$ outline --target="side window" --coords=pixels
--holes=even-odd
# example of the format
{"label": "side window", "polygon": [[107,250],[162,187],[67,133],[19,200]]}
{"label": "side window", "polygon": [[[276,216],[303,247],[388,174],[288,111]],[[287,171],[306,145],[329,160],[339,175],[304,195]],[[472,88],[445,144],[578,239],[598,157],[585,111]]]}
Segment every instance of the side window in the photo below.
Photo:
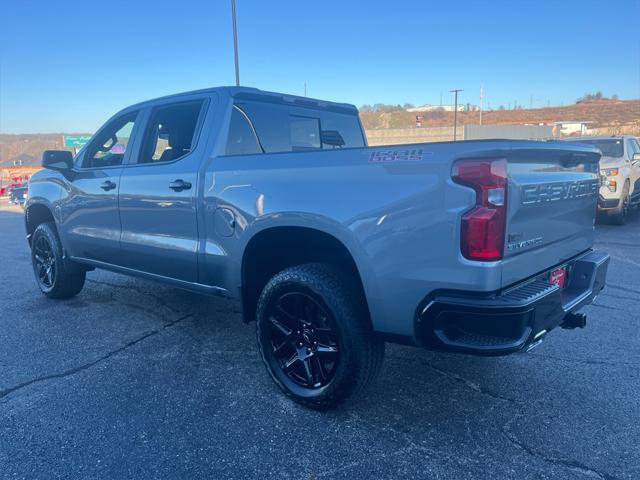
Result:
{"label": "side window", "polygon": [[631,161],[632,160],[634,154],[639,152],[639,148],[636,140],[632,139],[628,139],[630,140],[627,140],[627,145],[628,157]]}
{"label": "side window", "polygon": [[289,118],[289,127],[292,151],[301,151],[313,149],[319,149],[321,145],[320,134],[320,121],[316,118],[291,115]]}
{"label": "side window", "polygon": [[261,146],[266,153],[284,152],[291,151],[291,145],[289,137],[289,110],[285,106],[273,103],[248,101],[238,103],[238,107],[248,116],[255,130]]}
{"label": "side window", "polygon": [[195,132],[203,101],[186,102],[153,108],[145,133],[143,146],[137,163],[149,163],[173,161],[181,158],[191,152],[195,142]]}
{"label": "side window", "polygon": [[630,139],[628,139],[625,143],[626,154],[625,157],[630,160],[632,157],[634,152],[633,145]]}
{"label": "side window", "polygon": [[118,118],[114,120],[99,132],[96,137],[92,139],[85,152],[82,162],[82,168],[95,168],[117,166],[122,164],[125,154],[137,116],[137,111]]}
{"label": "side window", "polygon": [[353,115],[334,112],[321,112],[321,118],[322,130],[321,132],[323,149],[364,147],[365,144],[362,129],[357,115]]}
{"label": "side window", "polygon": [[233,110],[231,115],[229,131],[226,147],[226,155],[244,155],[249,154],[262,153],[262,149],[258,142],[256,135],[245,113],[239,107],[234,105]]}

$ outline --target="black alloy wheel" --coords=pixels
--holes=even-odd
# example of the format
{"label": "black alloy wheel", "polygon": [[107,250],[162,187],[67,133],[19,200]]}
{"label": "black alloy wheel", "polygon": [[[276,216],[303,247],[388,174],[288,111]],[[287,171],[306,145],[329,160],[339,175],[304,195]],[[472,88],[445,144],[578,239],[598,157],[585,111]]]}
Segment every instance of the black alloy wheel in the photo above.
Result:
{"label": "black alloy wheel", "polygon": [[295,291],[283,294],[273,302],[267,314],[269,329],[271,356],[286,377],[299,386],[309,389],[321,388],[330,383],[336,371],[340,358],[340,349],[338,335],[330,315],[322,305],[308,293]]}
{"label": "black alloy wheel", "polygon": [[43,294],[50,298],[60,299],[73,297],[81,291],[85,282],[86,269],[64,257],[62,248],[54,222],[45,222],[36,227],[31,237],[31,256],[34,274],[38,286]]}
{"label": "black alloy wheel", "polygon": [[334,265],[319,263],[307,263],[286,268],[272,277],[263,289],[258,301],[256,314],[257,324],[256,331],[259,351],[270,376],[285,395],[304,406],[318,410],[325,410],[337,407],[352,396],[359,396],[375,379],[380,368],[384,353],[384,342],[372,331],[366,303],[358,280],[353,274]]}
{"label": "black alloy wheel", "polygon": [[47,237],[43,235],[42,236],[38,236],[33,246],[33,251],[34,267],[37,279],[43,291],[50,290],[54,286],[56,278],[57,270],[55,255],[51,243]]}

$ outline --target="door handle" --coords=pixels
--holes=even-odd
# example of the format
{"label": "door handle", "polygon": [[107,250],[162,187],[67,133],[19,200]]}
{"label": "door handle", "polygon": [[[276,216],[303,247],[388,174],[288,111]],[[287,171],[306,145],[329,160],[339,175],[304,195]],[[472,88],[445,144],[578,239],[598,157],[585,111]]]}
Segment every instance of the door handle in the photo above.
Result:
{"label": "door handle", "polygon": [[169,184],[169,188],[173,189],[174,191],[179,192],[185,190],[189,190],[192,186],[190,182],[187,182],[181,179],[179,179],[174,181]]}
{"label": "door handle", "polygon": [[100,186],[100,188],[106,191],[108,191],[116,188],[116,184],[114,182],[108,181],[104,181]]}

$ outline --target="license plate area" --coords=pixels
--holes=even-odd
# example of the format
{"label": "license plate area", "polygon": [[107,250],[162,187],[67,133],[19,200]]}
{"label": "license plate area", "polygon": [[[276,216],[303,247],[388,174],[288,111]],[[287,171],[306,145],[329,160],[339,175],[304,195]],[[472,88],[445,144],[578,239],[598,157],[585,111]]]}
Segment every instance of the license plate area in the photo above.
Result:
{"label": "license plate area", "polygon": [[557,285],[559,288],[564,289],[567,283],[568,275],[568,270],[567,266],[563,266],[554,270],[549,273],[549,282]]}

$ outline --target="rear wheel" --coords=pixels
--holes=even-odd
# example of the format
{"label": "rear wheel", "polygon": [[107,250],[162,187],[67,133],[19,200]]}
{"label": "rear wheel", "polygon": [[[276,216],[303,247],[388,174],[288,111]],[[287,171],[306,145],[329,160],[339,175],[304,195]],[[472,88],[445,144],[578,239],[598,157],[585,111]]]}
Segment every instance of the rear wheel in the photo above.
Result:
{"label": "rear wheel", "polygon": [[630,196],[629,192],[630,188],[630,184],[628,180],[624,184],[622,195],[618,207],[609,215],[613,223],[619,225],[623,225],[626,223],[630,204]]}
{"label": "rear wheel", "polygon": [[324,410],[336,407],[352,395],[361,391],[373,380],[379,371],[384,351],[384,344],[370,329],[365,302],[354,280],[347,274],[332,266],[324,264],[307,264],[289,268],[275,275],[265,287],[258,301],[257,318],[257,336],[259,349],[269,374],[285,394],[297,402],[310,408]]}
{"label": "rear wheel", "polygon": [[54,224],[49,222],[40,224],[35,230],[31,238],[32,256],[32,263],[36,280],[40,289],[47,297],[59,299],[73,297],[81,291],[84,285],[86,272],[63,258],[62,248],[57,235]]}

